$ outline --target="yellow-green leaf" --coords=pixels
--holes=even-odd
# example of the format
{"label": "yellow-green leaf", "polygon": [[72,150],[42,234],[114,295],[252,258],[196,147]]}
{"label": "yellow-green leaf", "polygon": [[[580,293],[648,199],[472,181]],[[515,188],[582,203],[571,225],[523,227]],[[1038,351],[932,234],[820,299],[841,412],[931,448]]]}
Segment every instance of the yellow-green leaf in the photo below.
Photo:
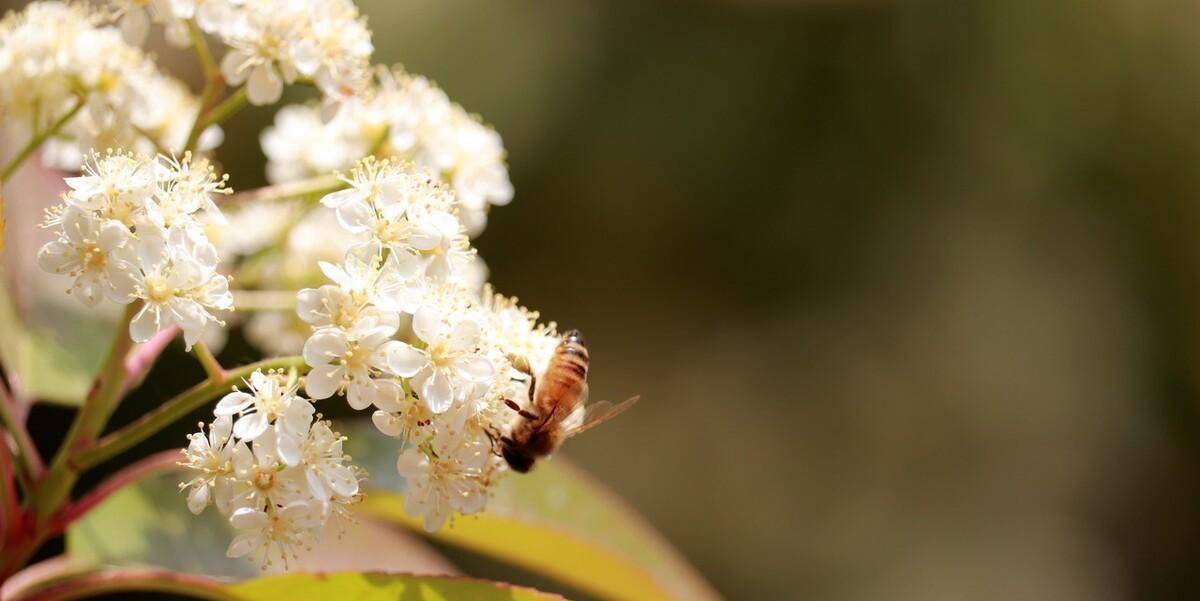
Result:
{"label": "yellow-green leaf", "polygon": [[366,601],[456,601],[462,600],[485,601],[541,601],[562,600],[560,596],[540,592],[533,589],[506,584],[465,578],[371,573],[339,573],[335,574],[295,574],[257,579],[227,586],[226,590],[237,597],[255,601],[322,601],[341,600]]}
{"label": "yellow-green leaf", "polygon": [[302,573],[263,577],[238,583],[227,583],[205,577],[167,570],[138,568],[114,568],[54,573],[58,566],[51,566],[50,571],[39,574],[42,580],[20,584],[18,597],[60,601],[133,593],[166,593],[175,596],[213,601],[325,601],[342,600],[365,601],[563,601],[561,596],[540,592],[534,589],[496,582],[447,576],[423,576],[374,572]]}
{"label": "yellow-green leaf", "polygon": [[76,302],[64,293],[61,299],[39,299],[31,304],[30,315],[18,315],[7,291],[0,285],[0,333],[0,360],[15,373],[21,384],[22,392],[33,399],[71,405],[82,402],[113,335],[113,320],[98,316],[96,311],[82,311],[67,304]]}
{"label": "yellow-green leaf", "polygon": [[466,549],[552,578],[600,598],[619,600],[716,599],[718,595],[662,536],[617,496],[561,458],[539,463],[530,474],[509,474],[499,485],[484,514],[457,518],[434,534],[425,533],[419,521],[404,513],[401,492],[404,483],[393,478],[395,443],[378,435],[370,427],[353,427],[348,435],[353,444],[352,454],[371,468],[370,488],[360,512],[403,525],[441,542]]}

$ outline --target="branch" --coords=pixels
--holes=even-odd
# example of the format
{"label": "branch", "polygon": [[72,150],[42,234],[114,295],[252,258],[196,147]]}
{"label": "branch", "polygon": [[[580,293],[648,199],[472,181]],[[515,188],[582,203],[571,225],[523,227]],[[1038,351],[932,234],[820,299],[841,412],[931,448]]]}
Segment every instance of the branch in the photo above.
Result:
{"label": "branch", "polygon": [[196,343],[193,347],[193,352],[202,366],[208,377],[208,382],[219,384],[224,383],[227,378],[227,374],[215,356],[203,341]]}
{"label": "branch", "polygon": [[0,169],[0,185],[8,180],[11,176],[25,161],[31,155],[39,148],[44,141],[55,134],[81,110],[85,104],[86,100],[85,96],[78,96],[76,102],[69,111],[53,123],[45,130],[35,133],[10,161]]}
{"label": "branch", "polygon": [[150,475],[176,467],[180,458],[180,449],[170,449],[146,457],[123,468],[110,476],[78,500],[67,505],[60,516],[56,519],[53,530],[59,532],[81,517],[121,488],[134,483]]}
{"label": "branch", "polygon": [[251,202],[285,200],[297,198],[318,197],[344,188],[347,184],[335,175],[326,175],[308,179],[257,188],[234,193],[216,201],[223,206]]}
{"label": "branch", "polygon": [[127,353],[133,345],[128,329],[131,320],[141,306],[140,302],[130,304],[115,333],[115,337],[107,357],[69,431],[46,472],[45,478],[40,482],[31,499],[31,505],[36,511],[36,525],[40,528],[61,506],[68,496],[80,473],[69,461],[79,449],[88,447],[104,427],[120,399],[126,383],[125,361]]}
{"label": "branch", "polygon": [[227,371],[224,382],[204,381],[159,406],[128,425],[102,438],[96,445],[75,455],[72,461],[78,470],[86,470],[121,453],[209,402],[228,392],[228,382],[246,379],[256,370],[287,369],[292,367],[304,373],[308,368],[301,357],[292,356],[264,360]]}

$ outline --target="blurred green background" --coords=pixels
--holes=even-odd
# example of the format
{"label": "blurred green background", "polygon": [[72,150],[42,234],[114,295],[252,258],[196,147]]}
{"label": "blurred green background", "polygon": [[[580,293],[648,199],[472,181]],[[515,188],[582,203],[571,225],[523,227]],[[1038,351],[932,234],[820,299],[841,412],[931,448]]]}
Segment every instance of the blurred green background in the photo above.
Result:
{"label": "blurred green background", "polygon": [[[504,136],[517,195],[513,205],[495,210],[478,244],[498,286],[564,326],[581,328],[592,346],[592,396],[614,400],[642,394],[635,411],[570,443],[565,452],[638,507],[728,598],[857,600],[1022,599],[1178,599],[1200,597],[1200,377],[1200,174],[1200,3],[1162,0],[707,1],[359,0],[375,33],[377,62],[397,62],[440,83],[453,99],[485,117]],[[236,189],[263,182],[257,135],[272,113],[254,108],[231,121],[221,157]]]}

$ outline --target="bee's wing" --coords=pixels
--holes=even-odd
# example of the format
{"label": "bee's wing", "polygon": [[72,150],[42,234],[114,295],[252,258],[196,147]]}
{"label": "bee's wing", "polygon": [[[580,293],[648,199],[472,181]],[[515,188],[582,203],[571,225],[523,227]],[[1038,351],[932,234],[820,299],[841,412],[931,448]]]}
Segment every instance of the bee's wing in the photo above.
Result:
{"label": "bee's wing", "polygon": [[601,401],[587,405],[584,411],[584,416],[579,425],[564,432],[566,439],[586,431],[607,421],[622,413],[631,407],[639,400],[640,396],[634,396],[616,405],[606,401]]}

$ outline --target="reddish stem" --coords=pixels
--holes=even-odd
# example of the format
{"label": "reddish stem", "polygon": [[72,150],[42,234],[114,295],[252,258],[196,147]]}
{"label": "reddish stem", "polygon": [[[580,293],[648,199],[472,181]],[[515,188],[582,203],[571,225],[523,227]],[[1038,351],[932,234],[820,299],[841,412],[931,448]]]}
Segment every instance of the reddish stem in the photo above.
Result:
{"label": "reddish stem", "polygon": [[220,583],[205,577],[157,569],[111,569],[67,578],[17,596],[18,601],[63,601],[87,598],[106,594],[140,592],[156,592],[217,601],[236,600],[240,598],[223,590]]}
{"label": "reddish stem", "polygon": [[117,491],[150,475],[176,467],[180,457],[180,449],[170,449],[146,457],[125,467],[108,477],[93,489],[74,502],[68,504],[54,521],[51,527],[53,533],[61,532],[72,523],[80,518]]}

